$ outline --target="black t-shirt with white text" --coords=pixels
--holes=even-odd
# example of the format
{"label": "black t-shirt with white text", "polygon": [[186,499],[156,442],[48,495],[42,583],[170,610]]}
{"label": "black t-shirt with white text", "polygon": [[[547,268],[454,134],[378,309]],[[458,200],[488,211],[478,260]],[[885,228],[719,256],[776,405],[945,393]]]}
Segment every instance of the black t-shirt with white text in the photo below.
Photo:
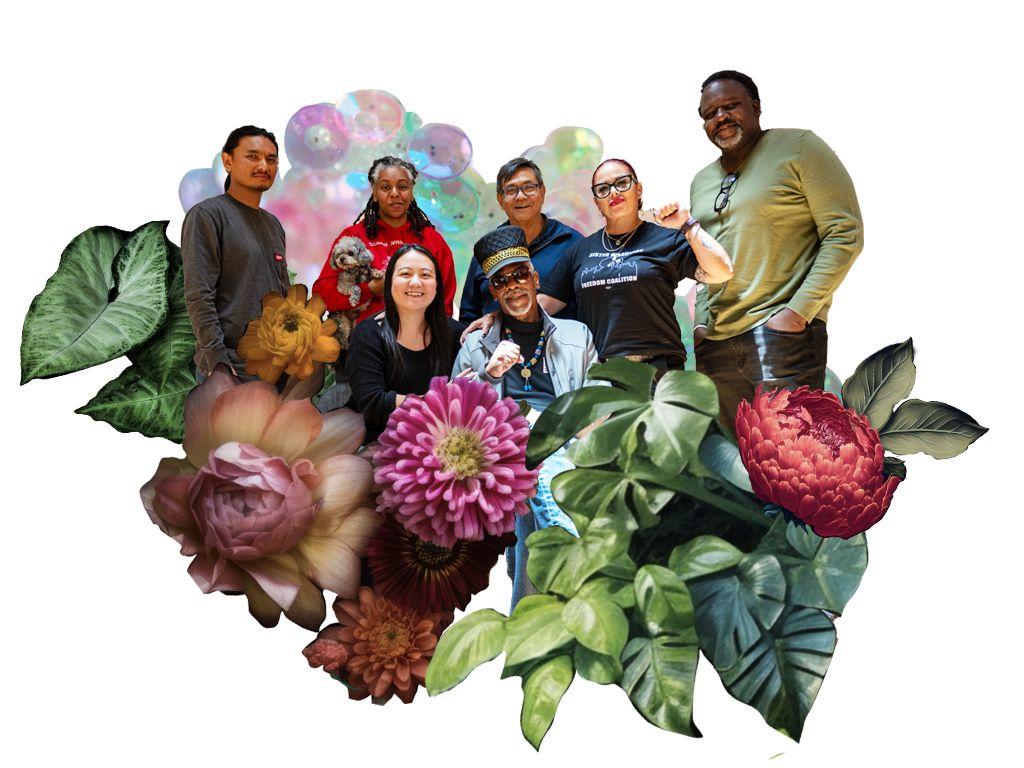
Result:
{"label": "black t-shirt with white text", "polygon": [[685,354],[680,328],[674,314],[675,288],[683,278],[694,278],[698,262],[682,231],[643,222],[619,251],[610,251],[605,245],[609,240],[602,230],[573,244],[542,281],[541,292],[561,301],[568,302],[575,298],[577,303],[577,319],[590,327],[599,356],[603,359],[631,355]]}

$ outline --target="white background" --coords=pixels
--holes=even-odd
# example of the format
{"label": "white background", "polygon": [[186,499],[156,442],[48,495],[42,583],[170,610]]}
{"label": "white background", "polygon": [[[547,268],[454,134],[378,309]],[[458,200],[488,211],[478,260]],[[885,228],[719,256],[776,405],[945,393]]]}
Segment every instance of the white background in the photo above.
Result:
{"label": "white background", "polygon": [[[1020,551],[1018,334],[1021,108],[1019,19],[993,10],[997,4],[813,4],[502,3],[414,3],[214,3],[21,5],[5,18],[2,216],[9,299],[3,304],[4,483],[9,490],[2,518],[3,615],[0,750],[6,765],[293,765],[504,764],[535,765],[759,765],[781,752],[774,765],[1010,765],[1020,716]],[[992,430],[965,454],[945,463],[915,454],[889,514],[870,534],[870,567],[839,625],[839,646],[799,745],[770,729],[755,711],[729,698],[706,661],[698,674],[694,711],[703,740],[665,733],[643,722],[620,690],[576,679],[538,756],[519,735],[519,681],[499,681],[499,662],[483,667],[448,695],[380,708],[347,700],[343,689],[299,655],[311,635],[289,623],[265,631],[248,616],[243,599],[198,592],[175,545],[150,523],[137,496],[162,457],[181,453],[167,441],[124,435],[74,412],[128,361],[18,387],[20,327],[31,298],[42,289],[66,243],[87,227],[104,224],[130,230],[150,220],[169,219],[172,239],[180,233],[179,180],[190,168],[207,167],[232,127],[250,122],[281,134],[293,111],[362,88],[386,88],[429,122],[451,122],[469,133],[484,177],[562,124],[589,126],[604,138],[607,156],[624,156],[636,166],[650,204],[686,195],[692,175],[717,155],[696,115],[702,78],[723,67],[746,71],[760,85],[764,127],[810,127],[835,149],[856,183],[866,227],[866,247],[835,299],[830,318],[830,367],[844,378],[872,351],[914,336],[919,371],[914,396],[956,405]],[[472,605],[506,610],[510,590],[500,562],[491,589]]]}

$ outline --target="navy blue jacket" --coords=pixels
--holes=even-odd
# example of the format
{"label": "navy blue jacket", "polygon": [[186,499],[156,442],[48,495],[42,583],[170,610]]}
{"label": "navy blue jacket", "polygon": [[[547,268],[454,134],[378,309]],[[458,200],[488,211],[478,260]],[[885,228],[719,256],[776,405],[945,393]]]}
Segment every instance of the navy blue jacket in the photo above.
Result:
{"label": "navy blue jacket", "polygon": [[[578,231],[544,215],[545,225],[541,232],[528,246],[533,266],[543,281],[548,272],[571,245],[584,237]],[[459,322],[468,323],[487,313],[500,309],[500,305],[491,296],[488,282],[477,260],[472,258],[463,285],[463,291],[459,312]],[[574,300],[553,317],[575,320],[576,314],[576,305]],[[507,226],[508,222],[500,226]]]}

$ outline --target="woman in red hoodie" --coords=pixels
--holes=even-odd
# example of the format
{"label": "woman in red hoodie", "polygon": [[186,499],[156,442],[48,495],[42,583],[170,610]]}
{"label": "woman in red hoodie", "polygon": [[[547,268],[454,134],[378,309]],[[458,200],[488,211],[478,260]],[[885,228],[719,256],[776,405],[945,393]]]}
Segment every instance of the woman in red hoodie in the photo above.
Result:
{"label": "woman in red hoodie", "polygon": [[[368,173],[372,193],[363,212],[353,225],[345,229],[336,240],[349,236],[359,237],[373,255],[372,267],[383,272],[395,252],[405,244],[421,244],[432,253],[439,264],[445,293],[444,304],[448,317],[452,315],[456,281],[451,250],[413,199],[413,189],[418,172],[410,162],[391,156],[385,156],[374,161]],[[338,293],[337,286],[339,271],[332,267],[330,254],[321,273],[314,284],[313,292],[321,296],[330,312],[353,309],[349,294]],[[359,314],[359,321],[383,311],[384,278],[380,277],[358,284],[363,302],[367,296],[372,296],[369,305]]]}

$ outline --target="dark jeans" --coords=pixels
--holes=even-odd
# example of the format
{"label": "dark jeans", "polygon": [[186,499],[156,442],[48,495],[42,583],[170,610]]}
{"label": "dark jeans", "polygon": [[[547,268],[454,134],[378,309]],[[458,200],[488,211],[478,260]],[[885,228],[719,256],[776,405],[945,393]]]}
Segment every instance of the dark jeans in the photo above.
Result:
{"label": "dark jeans", "polygon": [[777,388],[794,390],[805,385],[813,389],[824,389],[826,371],[827,339],[826,323],[815,318],[802,332],[789,332],[774,331],[762,325],[735,337],[718,341],[706,340],[695,349],[697,371],[710,377],[718,390],[720,405],[720,421],[735,437],[735,419],[738,406],[741,400],[753,401],[755,389],[762,383],[764,393]]}

